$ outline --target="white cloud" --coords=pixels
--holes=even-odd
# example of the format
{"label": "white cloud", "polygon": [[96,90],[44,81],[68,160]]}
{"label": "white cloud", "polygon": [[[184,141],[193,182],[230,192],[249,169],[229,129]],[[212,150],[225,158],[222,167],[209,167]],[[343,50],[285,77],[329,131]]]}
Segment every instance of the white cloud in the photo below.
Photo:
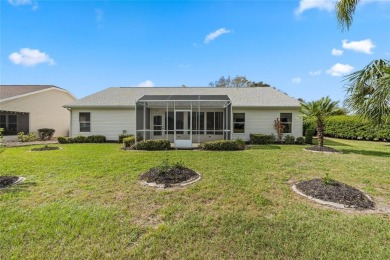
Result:
{"label": "white cloud", "polygon": [[345,49],[354,50],[352,51],[360,52],[368,54],[372,54],[372,49],[376,47],[369,38],[364,40],[358,41],[352,41],[348,42],[348,40],[343,40],[342,43],[342,47]]}
{"label": "white cloud", "polygon": [[313,71],[309,72],[309,75],[314,77],[317,76],[321,75],[322,71],[323,70],[316,70],[318,71]]}
{"label": "white cloud", "polygon": [[350,73],[354,68],[350,65],[346,64],[342,64],[338,63],[334,65],[331,68],[325,72],[329,74],[332,76],[336,77],[340,77]]}
{"label": "white cloud", "polygon": [[333,48],[331,52],[333,54],[331,55],[337,56],[341,56],[343,54],[343,50],[338,50],[340,49]]}
{"label": "white cloud", "polygon": [[34,6],[32,8],[33,10],[37,10],[38,9],[38,5],[36,1],[28,0],[8,0],[8,2],[12,5],[16,7],[17,6],[30,5]]}
{"label": "white cloud", "polygon": [[204,43],[207,44],[211,41],[214,40],[220,36],[224,34],[227,34],[231,32],[231,30],[227,30],[226,28],[221,28],[217,30],[208,34],[205,38]]}
{"label": "white cloud", "polygon": [[331,11],[335,8],[335,4],[337,0],[300,0],[299,5],[299,7],[295,9],[295,14],[298,15],[302,14],[305,11],[311,9],[317,9],[322,10]]}
{"label": "white cloud", "polygon": [[98,21],[98,22],[103,20],[104,16],[104,11],[100,9],[95,9],[95,13],[96,21]]}
{"label": "white cloud", "polygon": [[294,84],[298,84],[301,83],[302,79],[301,77],[296,77],[292,79],[292,81]]}
{"label": "white cloud", "polygon": [[148,80],[141,82],[136,86],[141,87],[154,87],[154,85],[153,81],[149,80]]}
{"label": "white cloud", "polygon": [[50,65],[55,65],[55,63],[53,59],[47,54],[37,49],[23,48],[18,52],[15,52],[9,55],[9,60],[15,64],[19,65],[28,66],[34,66],[40,63],[47,63]]}

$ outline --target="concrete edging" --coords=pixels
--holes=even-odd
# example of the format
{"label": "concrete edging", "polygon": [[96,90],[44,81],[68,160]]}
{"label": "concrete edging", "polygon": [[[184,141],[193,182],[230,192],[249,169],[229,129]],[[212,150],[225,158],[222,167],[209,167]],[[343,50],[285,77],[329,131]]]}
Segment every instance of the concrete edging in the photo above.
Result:
{"label": "concrete edging", "polygon": [[[172,184],[168,187],[167,188],[184,187],[194,183],[200,180],[201,179],[201,175],[200,174],[196,172],[196,173],[198,176],[196,177],[183,182],[175,184]],[[140,183],[145,186],[160,188],[166,188],[165,186],[165,184],[158,184],[154,182],[153,183],[149,183],[145,181],[141,180]]]}
{"label": "concrete edging", "polygon": [[25,177],[18,177],[18,180],[8,186],[1,188],[0,189],[1,190],[6,189],[14,185],[24,182],[26,179]]}

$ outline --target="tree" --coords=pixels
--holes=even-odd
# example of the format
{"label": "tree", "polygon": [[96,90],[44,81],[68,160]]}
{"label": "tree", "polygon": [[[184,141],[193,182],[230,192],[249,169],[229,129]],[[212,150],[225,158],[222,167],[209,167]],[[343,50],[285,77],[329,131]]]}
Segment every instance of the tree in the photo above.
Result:
{"label": "tree", "polygon": [[345,101],[346,106],[353,111],[367,119],[369,119],[376,125],[380,125],[388,120],[389,120],[390,110],[390,61],[380,59],[372,62],[364,68],[349,75],[345,79],[347,82],[347,97]]}
{"label": "tree", "polygon": [[[365,118],[372,121],[376,125],[380,125],[389,120],[390,116],[390,61],[378,59],[373,61],[364,68],[345,77],[347,81],[347,96],[345,103],[348,108]],[[360,0],[339,0],[336,5],[337,20],[342,29],[349,29],[352,23],[353,17],[356,7]]]}
{"label": "tree", "polygon": [[252,87],[270,87],[270,85],[262,82],[257,82],[249,81],[245,76],[241,76],[237,75],[237,76],[232,79],[229,75],[226,79],[223,75],[219,80],[218,80],[214,82],[210,82],[209,85],[211,87],[228,87],[233,88]]}
{"label": "tree", "polygon": [[340,109],[338,106],[339,101],[332,101],[328,96],[319,100],[307,102],[301,104],[300,112],[301,112],[306,122],[313,122],[316,124],[318,141],[318,145],[323,148],[324,137],[325,119],[330,116],[338,114]]}

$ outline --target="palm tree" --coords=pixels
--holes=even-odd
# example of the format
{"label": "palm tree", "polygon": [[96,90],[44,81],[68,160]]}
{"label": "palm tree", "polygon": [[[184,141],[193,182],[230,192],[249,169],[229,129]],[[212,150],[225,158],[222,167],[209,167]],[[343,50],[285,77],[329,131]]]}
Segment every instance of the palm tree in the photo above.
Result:
{"label": "palm tree", "polygon": [[363,117],[371,120],[374,124],[379,125],[389,120],[390,110],[390,61],[378,59],[372,62],[364,68],[349,75],[344,79],[348,82],[347,93],[348,96],[345,101],[345,105],[350,109]]}
{"label": "palm tree", "polygon": [[319,100],[301,103],[300,113],[301,112],[306,122],[307,121],[316,123],[317,127],[318,146],[323,147],[324,137],[325,119],[330,116],[338,114],[340,109],[338,106],[339,101],[332,101],[328,96]]}
{"label": "palm tree", "polygon": [[357,5],[360,1],[361,0],[339,0],[336,4],[336,8],[337,18],[338,22],[342,29],[343,31],[346,26],[347,30],[351,26],[353,18],[354,13]]}

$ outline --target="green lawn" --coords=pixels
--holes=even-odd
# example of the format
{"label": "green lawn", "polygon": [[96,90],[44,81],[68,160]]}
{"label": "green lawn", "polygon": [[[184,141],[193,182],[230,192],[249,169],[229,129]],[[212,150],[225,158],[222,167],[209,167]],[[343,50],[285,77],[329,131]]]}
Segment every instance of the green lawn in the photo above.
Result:
{"label": "green lawn", "polygon": [[[330,177],[362,189],[383,203],[390,204],[390,145],[381,143],[328,139],[326,145],[342,150],[345,154],[322,154],[303,151],[303,146],[255,146],[245,151],[229,152],[179,151],[157,152],[122,151],[119,144],[77,144],[61,145],[62,150],[38,152],[29,152],[32,147],[7,148],[0,151],[0,175],[26,176],[28,181],[0,192],[0,259],[84,259],[88,258],[139,259],[171,258],[176,259],[239,259],[248,258],[271,259],[390,259],[390,214],[371,214],[349,213],[318,206],[292,192],[288,180],[304,180],[323,176],[329,172]],[[138,185],[138,176],[168,157],[171,162],[181,161],[202,175],[201,181],[184,189],[168,190],[159,190]]]}

